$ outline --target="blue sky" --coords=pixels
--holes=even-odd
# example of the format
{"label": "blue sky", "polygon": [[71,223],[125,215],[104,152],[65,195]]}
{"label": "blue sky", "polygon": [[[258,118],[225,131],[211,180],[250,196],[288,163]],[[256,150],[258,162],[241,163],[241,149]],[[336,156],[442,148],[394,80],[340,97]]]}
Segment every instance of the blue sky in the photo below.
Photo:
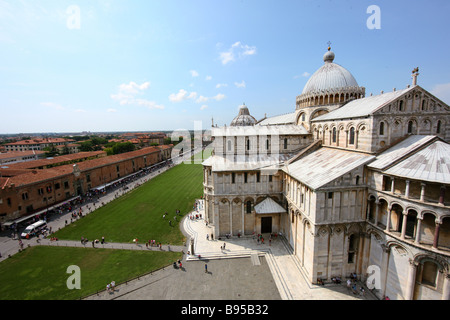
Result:
{"label": "blue sky", "polygon": [[[194,121],[201,121],[203,129],[210,127],[212,118],[220,126],[231,122],[243,101],[256,119],[295,111],[295,98],[302,90],[308,79],[323,63],[322,58],[329,40],[336,56],[335,61],[349,70],[368,95],[404,88],[411,83],[411,70],[420,67],[419,84],[450,105],[450,46],[448,33],[450,29],[450,1],[314,0],[223,0],[219,1],[209,0],[57,0],[0,0],[0,83],[1,133],[108,131],[136,131],[194,129]],[[369,29],[366,22],[374,13],[366,11],[373,4],[380,9],[380,29]]]}

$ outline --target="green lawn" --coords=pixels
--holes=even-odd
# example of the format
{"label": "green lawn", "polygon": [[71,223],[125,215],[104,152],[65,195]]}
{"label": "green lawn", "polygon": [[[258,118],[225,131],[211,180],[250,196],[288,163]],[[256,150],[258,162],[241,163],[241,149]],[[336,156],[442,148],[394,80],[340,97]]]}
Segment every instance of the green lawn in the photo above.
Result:
{"label": "green lawn", "polygon": [[[138,238],[141,243],[149,240],[176,245],[181,245],[185,240],[179,228],[179,223],[182,217],[178,216],[176,221],[174,220],[176,209],[180,210],[183,216],[192,210],[195,199],[200,198],[203,192],[202,181],[202,166],[198,164],[180,164],[154,178],[136,189],[102,207],[55,233],[59,239],[74,240],[79,240],[83,237],[90,239],[100,239],[104,235],[106,242],[121,242],[130,243],[134,238]],[[167,211],[168,215],[164,220],[162,215]],[[173,226],[168,225],[170,219]]]}
{"label": "green lawn", "polygon": [[[143,251],[38,246],[29,248],[0,263],[0,300],[18,300],[75,299],[105,289],[106,284],[114,280],[117,284],[141,274],[166,266],[183,256],[178,252]],[[130,242],[137,237],[141,243],[151,239],[164,244],[181,245],[185,241],[179,227],[180,216],[175,224],[173,218],[178,208],[183,216],[192,210],[193,202],[202,195],[202,166],[198,164],[180,164],[160,175],[136,189],[55,233],[58,239],[79,240],[83,237],[90,239],[100,239],[104,235],[107,242]],[[66,272],[69,265],[78,265],[81,270],[81,289],[68,290],[66,282],[71,275]],[[168,211],[168,215],[164,221],[162,215]],[[171,227],[168,222],[170,218],[173,222]]]}
{"label": "green lawn", "polygon": [[[106,285],[114,280],[117,284],[145,273],[169,265],[183,256],[178,252],[142,251],[60,247],[53,247],[38,246],[29,248],[16,254],[0,263],[0,300],[61,300],[76,299],[105,289]],[[73,274],[67,272],[67,268],[71,265],[77,265],[80,269],[81,289],[67,289],[67,279]]]}

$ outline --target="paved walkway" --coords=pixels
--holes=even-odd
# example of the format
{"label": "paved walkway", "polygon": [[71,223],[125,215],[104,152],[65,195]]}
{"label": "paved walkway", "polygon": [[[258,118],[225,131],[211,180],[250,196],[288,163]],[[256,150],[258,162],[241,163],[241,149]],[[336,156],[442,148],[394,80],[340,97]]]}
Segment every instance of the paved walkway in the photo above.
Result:
{"label": "paved walkway", "polygon": [[[211,233],[211,228],[206,225],[203,219],[190,219],[188,214],[184,219],[181,226],[188,239],[192,238],[194,245],[194,254],[185,254],[182,270],[168,267],[117,287],[115,293],[102,292],[86,298],[95,300],[114,299],[128,299],[132,300],[155,299],[209,299],[216,300],[220,299],[235,300],[242,299],[281,300],[377,300],[369,291],[364,296],[356,295],[348,291],[346,285],[327,284],[323,286],[312,285],[308,283],[301,269],[299,262],[291,253],[291,249],[284,238],[273,239],[271,243],[259,244],[251,237],[246,237],[217,240],[208,240],[206,235]],[[178,249],[183,249],[192,253],[190,245]],[[207,263],[209,272],[205,274],[204,267]],[[198,211],[204,216],[203,210]]]}

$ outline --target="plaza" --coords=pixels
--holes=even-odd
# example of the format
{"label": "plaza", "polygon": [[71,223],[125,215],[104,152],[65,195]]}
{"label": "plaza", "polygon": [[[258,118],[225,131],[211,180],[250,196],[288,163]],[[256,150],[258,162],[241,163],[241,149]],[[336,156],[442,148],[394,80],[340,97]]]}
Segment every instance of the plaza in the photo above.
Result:
{"label": "plaza", "polygon": [[[114,293],[103,291],[84,298],[88,300],[267,300],[378,300],[367,289],[365,295],[355,294],[346,288],[345,279],[341,284],[309,285],[298,265],[298,261],[292,253],[285,239],[281,236],[273,239],[269,245],[268,235],[265,244],[259,244],[253,236],[215,239],[207,239],[206,235],[211,232],[211,227],[207,226],[203,218],[190,219],[188,214],[182,222],[181,227],[188,240],[186,247],[171,247],[170,250],[181,250],[185,253],[182,268],[176,269],[170,266],[139,278],[117,286]],[[142,246],[130,245],[131,250],[150,250]],[[192,254],[190,240],[193,239],[194,247],[194,254]],[[192,213],[204,216],[204,210]],[[357,283],[358,290],[364,284]],[[167,246],[163,246],[163,250],[168,250]],[[204,271],[207,263],[208,272]]]}

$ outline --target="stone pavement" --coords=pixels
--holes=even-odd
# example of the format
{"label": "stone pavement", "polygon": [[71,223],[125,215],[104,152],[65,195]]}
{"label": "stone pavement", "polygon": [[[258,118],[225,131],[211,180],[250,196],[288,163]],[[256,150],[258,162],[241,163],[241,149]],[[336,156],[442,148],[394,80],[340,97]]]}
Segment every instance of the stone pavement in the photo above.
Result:
{"label": "stone pavement", "polygon": [[[205,224],[204,219],[190,219],[188,214],[182,221],[182,229],[188,239],[188,247],[183,248],[187,251],[193,252],[189,241],[193,238],[194,254],[185,254],[182,269],[175,269],[171,266],[117,287],[115,293],[102,292],[86,298],[95,300],[112,299],[145,300],[143,299],[182,300],[208,299],[213,300],[255,300],[377,300],[369,291],[364,296],[356,295],[348,291],[346,285],[328,284],[324,286],[311,285],[306,281],[298,260],[291,253],[291,249],[284,238],[273,239],[271,243],[260,244],[252,237],[233,237],[229,239],[213,240],[207,239],[206,235],[211,233],[211,228]],[[205,262],[208,266],[208,274],[204,270]],[[198,214],[204,214],[202,209]],[[358,288],[362,285],[358,282]]]}

